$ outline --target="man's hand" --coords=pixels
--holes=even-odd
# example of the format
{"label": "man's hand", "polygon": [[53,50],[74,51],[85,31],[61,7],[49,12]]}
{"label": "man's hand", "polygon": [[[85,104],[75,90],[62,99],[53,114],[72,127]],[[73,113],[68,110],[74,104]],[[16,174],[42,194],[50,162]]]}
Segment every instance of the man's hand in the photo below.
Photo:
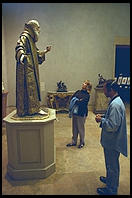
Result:
{"label": "man's hand", "polygon": [[101,117],[102,119],[101,114],[97,114],[95,118],[96,122],[101,122]]}

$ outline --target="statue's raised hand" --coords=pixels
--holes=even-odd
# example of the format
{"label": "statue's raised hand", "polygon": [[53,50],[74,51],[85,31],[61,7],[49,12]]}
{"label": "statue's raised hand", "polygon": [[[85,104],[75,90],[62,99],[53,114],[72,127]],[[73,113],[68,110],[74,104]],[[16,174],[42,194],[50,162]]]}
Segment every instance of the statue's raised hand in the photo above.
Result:
{"label": "statue's raised hand", "polygon": [[47,52],[51,50],[51,46],[47,46],[46,48]]}

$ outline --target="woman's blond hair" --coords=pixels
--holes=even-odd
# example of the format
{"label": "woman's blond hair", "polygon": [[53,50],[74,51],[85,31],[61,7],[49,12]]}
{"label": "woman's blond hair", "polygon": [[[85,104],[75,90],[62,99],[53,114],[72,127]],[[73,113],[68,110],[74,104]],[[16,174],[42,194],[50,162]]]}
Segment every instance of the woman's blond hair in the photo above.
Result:
{"label": "woman's blond hair", "polygon": [[85,82],[87,85],[87,89],[88,93],[90,93],[92,89],[92,85],[90,81],[89,80],[85,80]]}

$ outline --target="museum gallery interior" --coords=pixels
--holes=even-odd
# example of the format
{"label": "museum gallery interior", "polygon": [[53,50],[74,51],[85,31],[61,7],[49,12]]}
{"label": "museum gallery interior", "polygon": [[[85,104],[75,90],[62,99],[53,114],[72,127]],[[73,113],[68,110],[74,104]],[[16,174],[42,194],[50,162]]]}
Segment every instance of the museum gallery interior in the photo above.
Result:
{"label": "museum gallery interior", "polygon": [[[112,79],[118,84],[119,90],[119,95],[125,108],[126,118],[127,148],[127,156],[120,154],[119,162],[120,166],[120,171],[118,191],[118,195],[130,195],[130,3],[2,3],[2,195],[98,195],[97,188],[105,188],[106,185],[100,181],[100,176],[106,176],[104,151],[100,141],[101,135],[101,130],[100,123],[96,121],[96,115],[100,114],[102,120],[106,116],[109,105],[111,104],[110,97],[106,97],[104,90],[104,86],[108,79]],[[72,116],[70,116],[71,104],[72,99],[77,99],[76,105],[82,100],[72,96],[78,91],[82,92],[88,97],[86,107],[88,114],[83,114],[86,116],[84,128],[85,132],[84,138],[85,144],[80,144],[82,136],[79,134],[77,143],[73,146],[67,146],[67,144],[72,142],[72,136],[73,118],[79,110],[74,108]],[[90,85],[90,92],[88,89]]]}

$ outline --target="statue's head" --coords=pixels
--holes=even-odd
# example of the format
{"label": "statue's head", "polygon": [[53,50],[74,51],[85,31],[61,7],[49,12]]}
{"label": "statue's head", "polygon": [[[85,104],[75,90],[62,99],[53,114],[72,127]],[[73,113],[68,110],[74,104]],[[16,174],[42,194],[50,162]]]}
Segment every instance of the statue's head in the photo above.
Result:
{"label": "statue's head", "polygon": [[38,40],[39,35],[40,31],[40,26],[37,20],[31,20],[29,21],[27,22],[29,23],[25,23],[25,27],[29,29],[33,32],[34,36],[34,39],[36,43]]}

